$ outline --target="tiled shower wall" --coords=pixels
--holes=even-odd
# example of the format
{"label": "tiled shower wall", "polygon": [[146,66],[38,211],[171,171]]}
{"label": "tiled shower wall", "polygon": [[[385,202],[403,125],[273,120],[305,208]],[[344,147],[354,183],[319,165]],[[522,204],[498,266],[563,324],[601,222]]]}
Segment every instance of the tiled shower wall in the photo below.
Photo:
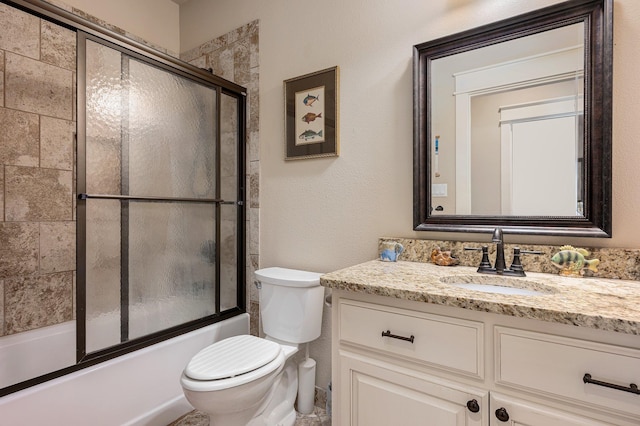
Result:
{"label": "tiled shower wall", "polygon": [[223,35],[182,54],[181,59],[201,68],[212,69],[213,73],[247,88],[248,92],[247,101],[247,218],[247,258],[246,285],[248,310],[251,315],[251,334],[258,335],[259,331],[259,316],[258,295],[253,284],[254,271],[259,267],[259,78],[259,21],[255,20],[224,35]]}
{"label": "tiled shower wall", "polygon": [[[75,128],[75,75],[76,49],[74,32],[0,3],[0,156],[0,335],[12,334],[73,319],[75,272],[75,149],[73,132]],[[248,308],[252,316],[252,334],[258,334],[258,297],[252,282],[253,273],[259,264],[258,220],[259,214],[258,37],[258,21],[254,21],[182,55],[182,59],[204,68],[212,68],[214,73],[248,88],[247,107],[247,197],[247,282]],[[149,43],[58,1],[51,0],[52,4],[141,42]]]}
{"label": "tiled shower wall", "polygon": [[0,285],[0,335],[9,335],[73,319],[73,305],[75,265],[74,166],[75,95],[76,41],[74,32],[0,3]]}

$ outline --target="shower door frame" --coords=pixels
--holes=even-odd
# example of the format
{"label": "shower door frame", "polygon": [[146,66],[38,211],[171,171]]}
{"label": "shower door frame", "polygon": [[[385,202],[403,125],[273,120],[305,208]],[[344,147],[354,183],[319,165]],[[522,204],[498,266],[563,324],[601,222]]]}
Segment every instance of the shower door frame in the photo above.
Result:
{"label": "shower door frame", "polygon": [[[138,349],[245,312],[239,308],[245,304],[238,300],[235,308],[222,312],[220,306],[220,238],[221,206],[227,204],[237,205],[238,211],[237,225],[244,224],[244,168],[239,166],[244,165],[243,120],[240,113],[243,96],[235,94],[212,82],[181,70],[174,69],[128,49],[82,31],[77,30],[77,64],[78,68],[77,87],[78,106],[77,117],[77,190],[78,194],[77,207],[77,285],[76,294],[77,304],[76,355],[78,363],[95,358],[108,358],[130,352],[130,347]],[[216,194],[214,199],[120,195],[86,194],[86,129],[88,124],[86,114],[86,44],[87,40],[117,51],[123,55],[146,64],[188,79],[212,89],[216,94],[215,140],[216,162]],[[155,332],[130,340],[128,336],[129,316],[129,302],[128,252],[121,255],[121,342],[114,346],[87,353],[86,348],[86,307],[84,303],[86,299],[86,199],[119,200],[125,203],[122,207],[122,232],[129,234],[125,226],[128,220],[124,205],[128,206],[130,201],[159,202],[201,203],[215,205],[215,233],[216,255],[214,285],[215,297],[215,314]],[[228,201],[220,199],[222,158],[221,151],[221,111],[223,94],[237,99],[238,117],[238,170],[238,176],[236,200]],[[244,237],[242,231],[236,234],[238,248],[236,270],[236,279],[238,283],[244,283],[245,259],[243,245]],[[123,247],[129,247],[125,242],[123,233],[121,243]],[[239,300],[242,292],[236,291]]]}
{"label": "shower door frame", "polygon": [[[76,83],[77,123],[76,192],[78,196],[76,210],[77,242],[76,248],[77,274],[76,295],[76,336],[78,343],[76,364],[0,389],[0,397],[68,374],[200,328],[246,312],[246,114],[246,103],[247,89],[241,86],[165,53],[151,48],[143,43],[128,38],[117,32],[110,30],[52,4],[39,0],[1,0],[2,2],[67,28],[77,33],[76,57],[78,62]],[[223,94],[237,99],[238,116],[237,137],[237,199],[230,202],[219,199],[206,200],[215,204],[218,214],[222,204],[234,203],[237,207],[236,238],[237,246],[236,261],[236,307],[220,312],[220,288],[219,243],[217,238],[215,290],[216,305],[215,314],[157,332],[105,349],[87,354],[84,347],[86,340],[86,323],[85,288],[84,284],[86,253],[85,223],[80,220],[86,198],[92,197],[80,194],[80,175],[85,173],[85,145],[86,139],[85,92],[86,82],[84,73],[80,73],[80,66],[85,60],[85,50],[80,48],[80,38],[93,40],[118,50],[134,58],[215,89],[217,110],[216,137],[217,191],[219,195],[220,171],[220,105]],[[216,236],[220,236],[220,215],[216,214]]]}

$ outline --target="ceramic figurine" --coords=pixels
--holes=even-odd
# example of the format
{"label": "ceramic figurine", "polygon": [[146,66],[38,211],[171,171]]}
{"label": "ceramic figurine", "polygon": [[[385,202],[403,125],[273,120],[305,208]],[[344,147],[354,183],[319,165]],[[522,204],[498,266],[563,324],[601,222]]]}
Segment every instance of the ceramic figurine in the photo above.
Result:
{"label": "ceramic figurine", "polygon": [[555,254],[551,259],[554,266],[560,268],[559,274],[565,276],[575,276],[579,277],[583,275],[585,268],[589,269],[594,272],[598,272],[597,267],[599,263],[599,259],[592,259],[588,260],[585,258],[591,254],[587,250],[567,245],[560,247],[560,251]]}
{"label": "ceramic figurine", "polygon": [[403,245],[399,243],[391,241],[385,241],[381,243],[381,247],[380,260],[385,261],[393,262],[397,261],[398,256],[404,251]]}
{"label": "ceramic figurine", "polygon": [[435,264],[441,266],[454,266],[459,264],[459,260],[451,255],[451,251],[443,251],[439,248],[441,247],[437,247],[432,250],[431,255],[431,261]]}

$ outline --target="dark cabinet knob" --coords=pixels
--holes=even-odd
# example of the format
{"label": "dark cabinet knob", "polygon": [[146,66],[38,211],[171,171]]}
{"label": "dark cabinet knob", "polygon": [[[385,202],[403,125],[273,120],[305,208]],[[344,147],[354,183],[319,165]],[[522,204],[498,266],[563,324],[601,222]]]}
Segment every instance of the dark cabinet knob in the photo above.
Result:
{"label": "dark cabinet knob", "polygon": [[469,411],[473,413],[476,413],[480,411],[480,407],[476,399],[471,399],[473,400],[468,401],[466,405]]}
{"label": "dark cabinet knob", "polygon": [[507,422],[509,419],[509,415],[507,411],[503,406],[495,411],[496,418],[501,421],[503,422]]}

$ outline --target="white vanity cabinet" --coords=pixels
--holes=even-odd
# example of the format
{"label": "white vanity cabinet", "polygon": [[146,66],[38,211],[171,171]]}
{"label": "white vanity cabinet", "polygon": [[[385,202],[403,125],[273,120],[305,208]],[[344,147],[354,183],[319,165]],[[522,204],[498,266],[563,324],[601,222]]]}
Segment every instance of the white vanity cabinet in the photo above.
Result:
{"label": "white vanity cabinet", "polygon": [[379,296],[334,290],[332,324],[333,426],[443,426],[452,425],[567,426],[640,425],[640,395],[583,381],[584,375],[589,373],[593,379],[625,388],[640,381],[640,337],[488,313]]}
{"label": "white vanity cabinet", "polygon": [[365,357],[344,351],[340,356],[340,374],[341,406],[340,411],[334,411],[334,424],[343,424],[377,426],[389,426],[393,425],[414,426],[429,424],[443,426],[487,425],[480,410],[481,405],[486,405],[488,392],[462,386],[455,383],[421,374],[407,369],[399,368],[396,364]]}

